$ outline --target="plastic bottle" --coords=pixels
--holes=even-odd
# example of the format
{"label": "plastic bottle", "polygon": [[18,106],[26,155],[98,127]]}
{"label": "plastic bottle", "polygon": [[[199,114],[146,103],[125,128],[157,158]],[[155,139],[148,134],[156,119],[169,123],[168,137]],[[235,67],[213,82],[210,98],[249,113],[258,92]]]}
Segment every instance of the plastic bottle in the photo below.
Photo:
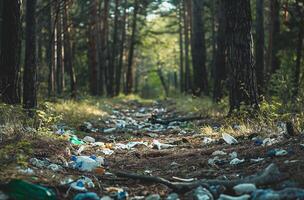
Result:
{"label": "plastic bottle", "polygon": [[90,156],[72,156],[71,160],[74,161],[75,165],[74,167],[77,169],[79,169],[81,171],[86,171],[90,172],[104,164],[104,158],[100,157],[97,157],[97,158],[93,156],[89,157]]}
{"label": "plastic bottle", "polygon": [[53,190],[34,184],[21,180],[13,179],[15,180],[11,180],[8,184],[4,186],[4,190],[10,198],[17,200],[55,200],[56,196]]}

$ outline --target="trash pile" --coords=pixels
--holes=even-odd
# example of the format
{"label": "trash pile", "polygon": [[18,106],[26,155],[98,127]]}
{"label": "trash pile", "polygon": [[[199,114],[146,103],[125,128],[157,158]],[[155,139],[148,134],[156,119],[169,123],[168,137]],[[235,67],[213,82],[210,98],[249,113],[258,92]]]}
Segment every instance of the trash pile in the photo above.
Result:
{"label": "trash pile", "polygon": [[[140,107],[136,110],[130,109],[113,110],[113,114],[104,120],[104,127],[89,122],[85,122],[74,130],[62,124],[54,126],[54,135],[65,140],[68,144],[62,154],[47,157],[37,156],[28,159],[28,165],[17,168],[18,173],[28,177],[31,182],[20,179],[13,179],[4,184],[0,185],[0,199],[41,199],[106,200],[119,200],[134,199],[157,200],[161,199],[172,200],[186,199],[205,200],[265,200],[304,199],[304,190],[299,187],[297,183],[285,176],[279,170],[278,163],[284,165],[304,162],[299,157],[293,159],[295,154],[304,150],[304,144],[281,145],[286,139],[286,130],[282,129],[280,133],[272,137],[236,138],[227,133],[222,133],[219,138],[197,137],[200,142],[201,146],[180,145],[184,143],[191,143],[184,136],[195,137],[193,133],[198,130],[189,128],[189,123],[185,121],[163,120],[168,118],[168,112],[165,108],[153,107]],[[203,179],[193,176],[184,176],[186,170],[187,174],[204,169],[206,173],[213,173],[212,178],[203,173]],[[148,193],[146,182],[160,184],[166,187],[166,192],[159,192],[153,187],[148,187]],[[122,135],[129,132],[135,136],[127,140],[117,139],[117,135]],[[53,184],[39,184],[39,178],[53,180]],[[164,165],[170,165],[174,172],[167,171]],[[257,168],[258,172],[254,171],[239,172],[246,168],[250,170]],[[146,184],[141,187],[139,183],[130,180],[138,180]],[[211,153],[202,153],[202,150],[212,149]],[[132,171],[138,174],[128,173],[122,173],[119,171]],[[132,162],[126,163],[131,156],[135,157]],[[108,136],[112,140],[103,140],[104,136]],[[213,126],[214,130],[218,131],[220,126]],[[191,152],[184,157],[182,152]],[[157,166],[156,170],[152,170],[151,165]],[[163,175],[171,178],[167,179],[159,177]],[[78,134],[77,130],[81,130],[83,134]],[[138,137],[139,132],[145,134]],[[178,159],[185,160],[181,164]],[[143,190],[137,193],[133,190]],[[233,128],[238,129],[237,124]],[[145,155],[141,156],[144,151]]]}

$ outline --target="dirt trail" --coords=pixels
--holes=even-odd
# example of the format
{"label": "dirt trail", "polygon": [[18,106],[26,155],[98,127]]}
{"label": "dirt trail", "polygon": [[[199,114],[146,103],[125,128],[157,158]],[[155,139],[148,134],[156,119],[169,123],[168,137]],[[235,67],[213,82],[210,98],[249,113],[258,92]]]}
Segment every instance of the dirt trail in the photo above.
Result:
{"label": "dirt trail", "polygon": [[[270,163],[275,163],[287,181],[270,186],[274,189],[284,188],[288,185],[304,188],[304,176],[302,172],[304,165],[303,155],[304,151],[302,146],[303,136],[287,138],[273,137],[273,141],[278,141],[271,145],[263,145],[258,142],[262,140],[252,140],[253,136],[259,138],[259,133],[237,139],[239,144],[231,145],[222,140],[220,135],[210,138],[202,133],[199,128],[208,123],[216,131],[220,123],[215,120],[205,119],[188,122],[173,122],[168,125],[164,125],[151,123],[151,118],[164,119],[175,117],[185,117],[188,113],[177,113],[174,109],[174,102],[161,102],[145,105],[133,101],[111,107],[112,112],[107,119],[91,122],[87,122],[76,128],[82,132],[77,137],[89,136],[104,145],[98,146],[92,144],[74,145],[64,141],[59,144],[50,145],[41,143],[36,145],[40,148],[36,153],[36,158],[47,158],[53,163],[59,163],[69,162],[71,155],[103,156],[107,162],[103,165],[106,173],[84,172],[74,169],[64,168],[55,172],[44,168],[38,168],[31,163],[29,167],[34,170],[33,174],[22,173],[22,178],[55,188],[60,199],[71,199],[80,191],[68,190],[68,185],[61,185],[62,181],[68,178],[74,180],[84,175],[92,179],[95,184],[94,188],[88,189],[101,196],[108,195],[107,188],[114,187],[121,188],[128,192],[129,197],[144,198],[151,194],[158,194],[164,198],[173,190],[161,184],[147,182],[116,177],[114,173],[118,171],[162,177],[172,181],[206,179],[231,180],[253,175],[267,167]],[[277,156],[270,154],[274,149],[286,150],[287,155]],[[231,161],[236,158],[244,161],[238,164],[231,164]],[[188,195],[180,194],[180,199],[189,199]],[[83,147],[82,151],[78,150]]]}

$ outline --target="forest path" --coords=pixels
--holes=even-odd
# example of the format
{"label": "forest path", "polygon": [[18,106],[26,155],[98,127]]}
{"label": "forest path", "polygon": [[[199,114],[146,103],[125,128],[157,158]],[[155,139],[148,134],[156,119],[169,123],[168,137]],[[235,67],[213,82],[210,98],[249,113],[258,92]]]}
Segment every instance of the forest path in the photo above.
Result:
{"label": "forest path", "polygon": [[[87,185],[83,186],[89,191],[96,192],[99,196],[112,195],[117,195],[119,190],[127,192],[129,196],[135,199],[143,199],[151,194],[158,194],[164,198],[173,190],[162,184],[122,178],[114,176],[117,171],[162,177],[172,181],[190,181],[201,179],[232,180],[255,174],[264,169],[271,163],[275,163],[288,182],[275,184],[276,189],[283,188],[287,185],[304,187],[304,177],[302,170],[304,166],[302,136],[283,138],[279,135],[263,140],[262,133],[252,133],[237,137],[238,143],[233,145],[228,144],[223,140],[219,129],[223,124],[223,119],[211,119],[207,117],[189,122],[174,122],[164,125],[155,122],[174,118],[199,116],[199,113],[189,113],[177,112],[175,100],[168,101],[157,101],[147,104],[143,104],[136,101],[126,101],[118,104],[114,103],[108,106],[109,114],[102,118],[85,122],[76,128],[76,134],[78,138],[84,138],[87,142],[69,136],[69,129],[62,132],[58,129],[56,134],[63,134],[59,137],[68,138],[70,142],[63,141],[52,144],[50,140],[45,142],[36,141],[34,157],[29,162],[29,169],[34,172],[19,171],[17,176],[15,170],[8,172],[4,170],[0,175],[12,177],[12,172],[16,177],[56,188],[59,199],[71,199],[80,192],[75,189],[71,189],[69,185],[61,185],[72,180],[78,180],[82,175],[90,178],[94,183],[95,187],[91,188]],[[92,156],[106,159],[102,166],[89,172],[82,171],[70,158],[74,156]],[[180,199],[189,199],[193,192],[180,194]],[[60,166],[58,170],[46,165],[46,161]],[[280,156],[275,155],[275,150],[287,150]],[[204,127],[208,126],[210,130],[208,135]],[[93,137],[96,141],[90,141]],[[234,126],[236,130],[240,127]],[[263,142],[268,141],[264,146]]]}

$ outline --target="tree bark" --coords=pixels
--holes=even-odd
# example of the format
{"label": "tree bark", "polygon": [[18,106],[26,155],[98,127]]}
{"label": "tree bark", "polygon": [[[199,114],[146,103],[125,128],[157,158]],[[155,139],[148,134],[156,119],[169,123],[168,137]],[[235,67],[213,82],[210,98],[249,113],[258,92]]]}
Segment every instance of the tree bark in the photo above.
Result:
{"label": "tree bark", "polygon": [[256,0],[256,43],[255,47],[256,63],[256,69],[257,83],[259,95],[263,93],[264,83],[264,0]]}
{"label": "tree bark", "polygon": [[122,20],[121,25],[121,37],[120,46],[119,61],[118,65],[116,69],[116,78],[115,76],[116,82],[115,80],[116,84],[115,95],[119,95],[121,86],[121,76],[124,63],[123,61],[125,47],[126,31],[126,27],[127,9],[127,0],[125,0],[124,3],[124,11]]}
{"label": "tree bark", "polygon": [[183,2],[179,3],[179,39],[180,57],[180,64],[179,68],[180,82],[180,91],[181,93],[185,92],[185,88],[184,73],[184,47],[183,30]]}
{"label": "tree bark", "polygon": [[188,93],[191,88],[191,82],[190,84],[191,78],[190,64],[189,55],[189,46],[190,42],[189,35],[190,30],[189,23],[189,14],[190,16],[189,9],[189,5],[188,5],[190,0],[185,0],[184,3],[184,7],[183,5],[184,11],[184,26],[185,44],[185,79],[184,77],[185,83],[185,92]]}
{"label": "tree bark", "polygon": [[268,67],[271,75],[272,74],[276,71],[276,70],[280,68],[280,61],[278,57],[279,46],[280,40],[280,14],[279,16],[280,9],[280,5],[279,0],[270,0],[270,30],[269,35],[268,54]]}
{"label": "tree bark", "polygon": [[299,81],[300,77],[302,56],[303,46],[304,32],[303,23],[303,19],[302,22],[299,23],[299,28],[297,45],[296,52],[296,61],[294,70],[293,83],[292,101],[295,102],[296,102],[296,98],[298,97],[300,84]]}
{"label": "tree bark", "polygon": [[62,17],[61,4],[60,0],[57,0],[57,9],[56,7],[58,14],[56,24],[56,63],[57,69],[56,67],[57,72],[56,73],[57,88],[57,92],[60,96],[61,95],[64,89],[64,84],[65,86],[64,79],[64,68],[63,57],[62,32],[63,34],[62,27]]}
{"label": "tree bark", "polygon": [[109,78],[108,85],[107,89],[108,87],[107,93],[109,97],[113,97],[115,94],[115,74],[117,66],[116,67],[117,50],[118,32],[118,24],[119,12],[120,0],[115,0],[114,26],[113,35],[112,51],[109,63],[109,72],[108,76]]}
{"label": "tree bark", "polygon": [[252,22],[251,15],[250,0],[222,0],[224,4],[225,11],[225,15],[226,19],[228,19],[226,28],[227,42],[227,63],[229,68],[230,82],[230,93],[229,97],[230,101],[230,113],[235,110],[239,110],[242,104],[250,106],[256,110],[259,106],[257,89],[255,71],[255,66],[252,49],[253,45],[251,29]]}
{"label": "tree bark", "polygon": [[68,69],[70,80],[70,88],[71,98],[76,98],[77,94],[76,80],[76,76],[74,70],[74,68],[72,60],[72,51],[70,33],[69,23],[68,4],[66,4],[64,8],[63,14],[63,18],[64,36],[64,67],[67,71]]}
{"label": "tree bark", "polygon": [[36,16],[35,12],[36,4],[36,0],[27,0],[26,3],[26,31],[25,40],[26,44],[25,49],[25,63],[24,67],[23,86],[23,104],[26,109],[32,109],[36,107],[37,105],[37,75],[36,52]]}
{"label": "tree bark", "polygon": [[206,58],[206,57],[205,34],[203,16],[202,14],[203,6],[204,1],[200,0],[192,0],[192,29],[191,46],[192,56],[193,76],[194,80],[193,89],[193,94],[197,96],[200,96],[202,92],[206,95],[208,95],[208,85],[206,65],[205,66]]}
{"label": "tree bark", "polygon": [[89,82],[90,94],[94,96],[98,95],[98,77],[97,56],[97,21],[98,9],[97,11],[98,5],[98,1],[96,0],[92,0],[89,5],[89,11],[90,13],[88,35],[89,40],[88,41],[88,53],[89,73]]}
{"label": "tree bark", "polygon": [[102,25],[102,27],[100,27],[100,23],[98,23],[98,30],[99,30],[101,34],[98,34],[97,38],[99,41],[97,42],[101,44],[98,50],[99,54],[98,53],[99,69],[100,73],[99,74],[99,93],[100,95],[104,95],[105,88],[107,87],[108,82],[108,78],[107,73],[108,75],[108,69],[107,60],[108,60],[107,56],[108,34],[108,25],[109,27],[108,21],[109,9],[110,3],[109,5],[109,0],[105,0],[104,2],[103,0],[103,12],[102,16],[98,16],[101,17]]}
{"label": "tree bark", "polygon": [[0,97],[4,103],[11,104],[17,104],[21,102],[20,99],[19,76],[20,71],[19,62],[19,53],[20,29],[20,5],[18,0],[3,0],[2,3],[3,8],[2,12],[1,35],[0,66]]}
{"label": "tree bark", "polygon": [[226,40],[226,36],[225,32],[226,26],[226,22],[223,2],[220,0],[219,2],[217,14],[218,28],[217,36],[216,41],[216,45],[217,47],[215,55],[215,59],[214,68],[215,66],[214,73],[214,84],[213,95],[213,99],[215,102],[219,102],[223,96],[223,91],[225,83],[227,71],[226,66],[226,52],[225,54],[226,48],[225,44]]}
{"label": "tree bark", "polygon": [[137,27],[137,18],[139,7],[139,0],[135,0],[134,7],[133,17],[132,28],[132,33],[130,42],[130,46],[129,53],[127,70],[126,79],[126,89],[125,93],[129,95],[132,91],[133,87],[133,64],[134,52],[136,35]]}

